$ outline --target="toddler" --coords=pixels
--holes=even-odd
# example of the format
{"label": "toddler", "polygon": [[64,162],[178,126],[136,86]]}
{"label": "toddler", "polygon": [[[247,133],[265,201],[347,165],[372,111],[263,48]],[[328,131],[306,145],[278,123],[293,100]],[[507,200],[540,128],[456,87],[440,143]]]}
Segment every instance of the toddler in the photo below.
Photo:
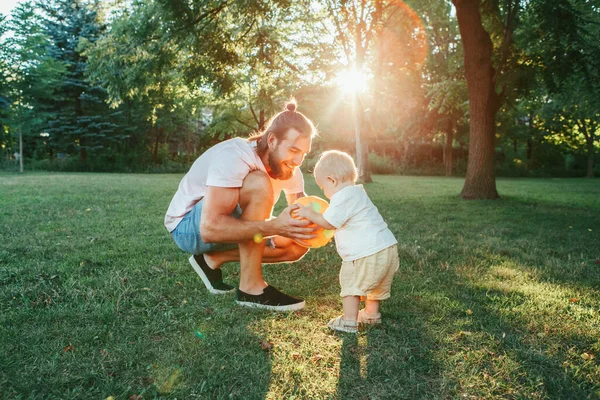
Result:
{"label": "toddler", "polygon": [[[322,215],[312,210],[310,206],[298,208],[297,214],[326,229],[335,229],[335,241],[337,250],[343,261],[339,276],[343,301],[343,315],[329,321],[328,327],[333,330],[347,332],[357,332],[358,324],[377,324],[381,322],[379,307],[380,301],[389,298],[392,280],[399,267],[397,248],[397,241],[374,205],[369,198],[362,185],[356,185],[357,171],[352,157],[344,152],[332,150],[323,153],[314,168],[314,175],[316,182],[330,201],[329,207]],[[365,308],[359,311],[361,298],[365,298]]]}

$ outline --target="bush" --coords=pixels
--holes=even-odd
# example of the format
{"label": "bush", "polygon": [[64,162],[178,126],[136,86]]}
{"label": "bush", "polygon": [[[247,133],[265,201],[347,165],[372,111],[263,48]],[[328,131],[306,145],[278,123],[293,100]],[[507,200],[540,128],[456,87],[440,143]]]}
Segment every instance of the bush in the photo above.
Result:
{"label": "bush", "polygon": [[400,169],[398,164],[396,160],[390,157],[384,156],[379,155],[371,151],[368,156],[368,160],[371,171],[371,173],[376,174],[382,174],[387,175],[400,173]]}

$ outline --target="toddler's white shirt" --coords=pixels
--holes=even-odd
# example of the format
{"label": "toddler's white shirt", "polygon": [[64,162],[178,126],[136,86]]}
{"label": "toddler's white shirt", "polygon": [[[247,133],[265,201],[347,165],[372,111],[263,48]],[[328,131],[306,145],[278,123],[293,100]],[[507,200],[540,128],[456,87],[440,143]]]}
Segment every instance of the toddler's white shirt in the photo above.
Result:
{"label": "toddler's white shirt", "polygon": [[376,206],[372,203],[362,185],[352,185],[343,188],[331,197],[329,208],[323,213],[323,217],[332,225],[337,228],[335,232],[335,241],[337,250],[343,261],[351,261],[374,254],[397,243],[397,241],[380,214]]}
{"label": "toddler's white shirt", "polygon": [[[217,144],[206,151],[195,161],[187,174],[183,177],[167,211],[164,222],[166,228],[172,232],[183,218],[205,195],[207,186],[234,188],[241,187],[244,179],[251,171],[260,170],[266,172],[265,166],[255,150],[256,142],[247,140],[243,138],[234,138]],[[275,203],[283,190],[287,195],[304,192],[304,181],[300,168],[296,168],[290,180],[281,180],[271,179]]]}

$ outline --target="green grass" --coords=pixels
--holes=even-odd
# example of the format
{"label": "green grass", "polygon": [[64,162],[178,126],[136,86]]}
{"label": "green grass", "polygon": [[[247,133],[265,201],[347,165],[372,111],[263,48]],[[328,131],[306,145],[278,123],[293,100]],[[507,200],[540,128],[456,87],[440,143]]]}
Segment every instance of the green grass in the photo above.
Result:
{"label": "green grass", "polygon": [[[284,314],[247,310],[234,305],[232,296],[210,296],[162,225],[163,215],[182,175],[54,174],[0,175],[0,399],[129,398],[132,394],[148,398],[257,399],[441,399],[454,398],[519,399],[572,398],[600,398],[600,194],[600,180],[498,180],[500,201],[464,201],[458,198],[462,179],[377,176],[367,190],[399,241],[401,268],[393,286],[392,298],[382,304],[383,325],[354,336],[328,333],[325,323],[342,311],[337,278],[340,261],[332,245],[311,252],[298,263],[265,266],[266,280],[289,293],[307,298],[303,312]],[[230,263],[224,269],[228,281],[238,280],[238,266]],[[308,176],[308,193],[322,195]]]}

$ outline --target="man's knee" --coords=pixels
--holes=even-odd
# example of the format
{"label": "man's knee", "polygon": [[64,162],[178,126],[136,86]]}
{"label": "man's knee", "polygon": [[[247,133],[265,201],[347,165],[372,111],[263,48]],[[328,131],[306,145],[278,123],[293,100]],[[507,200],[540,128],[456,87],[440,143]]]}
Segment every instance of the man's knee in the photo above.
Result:
{"label": "man's knee", "polygon": [[259,201],[266,202],[270,201],[271,205],[273,201],[273,193],[270,179],[267,173],[260,170],[256,170],[249,173],[244,180],[240,192],[240,199],[245,202],[258,200]]}

